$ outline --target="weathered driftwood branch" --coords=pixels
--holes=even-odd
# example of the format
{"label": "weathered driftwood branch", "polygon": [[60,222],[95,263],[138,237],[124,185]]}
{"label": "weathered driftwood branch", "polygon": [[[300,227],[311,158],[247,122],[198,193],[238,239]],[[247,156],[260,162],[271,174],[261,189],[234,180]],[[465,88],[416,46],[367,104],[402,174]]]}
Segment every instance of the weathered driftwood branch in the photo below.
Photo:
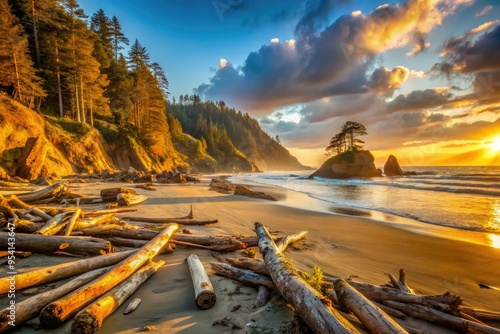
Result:
{"label": "weathered driftwood branch", "polygon": [[111,314],[143,283],[161,267],[166,263],[161,260],[155,263],[151,262],[144,267],[132,275],[124,281],[97,300],[76,315],[71,326],[71,334],[84,334],[95,333],[101,326],[105,318]]}
{"label": "weathered driftwood branch", "polygon": [[66,236],[70,236],[73,229],[77,220],[80,216],[81,212],[81,208],[77,208],[72,215],[66,227],[64,235]]}
{"label": "weathered driftwood branch", "polygon": [[489,322],[500,322],[500,313],[486,310],[475,309],[470,307],[462,306],[459,307],[459,312],[462,314],[466,314],[470,315],[479,320]]}
{"label": "weathered driftwood branch", "polygon": [[[94,270],[83,274],[77,277],[57,288],[36,295],[15,304],[15,325],[19,326],[29,320],[36,317],[42,308],[55,300],[60,298],[97,278],[102,275],[111,268],[107,267]],[[0,333],[1,333],[13,327],[9,325],[9,319],[11,309],[7,308],[0,311]]]}
{"label": "weathered driftwood branch", "polygon": [[136,209],[120,208],[117,208],[113,209],[108,209],[100,210],[89,212],[82,212],[82,217],[88,218],[89,217],[93,217],[106,214],[112,213],[116,214],[119,213],[123,213],[134,212],[138,210]]}
{"label": "weathered driftwood branch", "polygon": [[471,321],[454,316],[428,307],[416,305],[411,305],[394,301],[386,301],[383,303],[389,306],[415,318],[419,318],[431,322],[436,323],[447,328],[453,329],[461,333],[488,334],[499,334],[500,330],[495,328]]}
{"label": "weathered driftwood branch", "polygon": [[209,220],[195,220],[191,218],[158,218],[140,217],[136,217],[129,216],[125,217],[122,217],[122,219],[126,220],[142,222],[149,223],[157,224],[161,224],[176,223],[182,225],[204,225],[217,223],[218,221],[217,219]]}
{"label": "weathered driftwood branch", "polygon": [[[80,237],[50,236],[16,233],[16,249],[20,251],[27,251],[35,253],[47,254],[51,254],[57,251],[63,251],[71,254],[88,256],[89,255],[101,255],[113,252],[113,249],[111,243],[105,240],[97,238]],[[0,249],[7,249],[7,232],[0,232]]]}
{"label": "weathered driftwood branch", "polygon": [[116,216],[112,213],[107,213],[109,214],[105,214],[98,216],[96,216],[92,219],[88,221],[84,220],[81,220],[77,222],[75,229],[81,229],[94,227],[103,224],[108,224],[114,221]]}
{"label": "weathered driftwood branch", "polygon": [[68,222],[67,217],[73,214],[73,212],[63,212],[53,217],[53,218],[46,222],[46,223],[42,228],[34,233],[44,235],[51,236],[56,234],[60,231],[66,226]]}
{"label": "weathered driftwood branch", "polygon": [[45,212],[35,207],[31,207],[29,210],[30,213],[36,216],[41,217],[44,221],[48,221],[52,219],[53,217]]}
{"label": "weathered driftwood branch", "polygon": [[186,260],[188,265],[193,284],[195,296],[195,303],[199,309],[210,309],[215,305],[216,301],[216,295],[214,289],[210,280],[200,260],[195,254],[191,254]]}
{"label": "weathered driftwood branch", "polygon": [[[109,241],[112,242],[113,245],[118,246],[136,248],[140,248],[149,242],[146,240],[141,240],[129,239],[116,237],[112,237],[110,238],[105,238]],[[176,244],[173,244],[173,240],[169,240],[169,243],[164,247],[160,253],[163,254],[170,254],[174,252],[176,248]]]}
{"label": "weathered driftwood branch", "polygon": [[340,279],[334,282],[334,285],[338,301],[355,315],[360,320],[370,333],[383,334],[388,334],[392,333],[399,334],[407,334],[407,331],[405,330],[384,312],[365,297],[348,284],[345,280]]}
{"label": "weathered driftwood branch", "polygon": [[299,232],[301,233],[286,236],[275,243],[277,247],[280,252],[284,252],[288,247],[289,245],[305,238],[308,233],[307,231],[306,231]]}
{"label": "weathered driftwood branch", "polygon": [[269,272],[264,262],[260,260],[247,258],[245,257],[241,257],[239,258],[225,258],[225,261],[233,266],[238,268],[250,270],[259,274],[269,276]]}
{"label": "weathered driftwood branch", "polygon": [[404,270],[400,268],[399,274],[399,278],[397,281],[396,279],[393,275],[389,273],[388,275],[392,284],[394,288],[399,290],[410,294],[414,294],[413,290],[407,285],[406,280],[406,274]]}
{"label": "weathered driftwood branch", "polygon": [[8,202],[11,206],[22,209],[30,209],[31,207],[31,206],[21,200],[15,195],[11,195],[9,199],[8,198]]}
{"label": "weathered driftwood branch", "polygon": [[[19,290],[34,286],[46,284],[71,277],[96,269],[108,266],[113,265],[123,260],[135,252],[134,250],[123,252],[115,253],[69,262],[56,265],[33,270],[23,273],[16,274],[16,289]],[[0,294],[8,293],[10,284],[9,277],[0,278]]]}
{"label": "weathered driftwood branch", "polygon": [[73,293],[46,306],[40,314],[40,321],[43,328],[54,328],[58,326],[76,312],[90,300],[108,291],[130,276],[140,267],[146,262],[156,256],[167,243],[172,234],[178,229],[179,225],[173,224],[161,231],[153,240],[143,247],[140,250],[121,262],[112,270],[98,279],[84,286]]}
{"label": "weathered driftwood branch", "polygon": [[26,233],[30,234],[35,232],[41,228],[44,224],[45,223],[37,223],[29,221],[22,219],[16,219],[14,222],[16,232],[19,233]]}
{"label": "weathered driftwood branch", "polygon": [[370,300],[379,302],[383,302],[389,300],[397,301],[412,304],[416,304],[430,307],[450,313],[456,311],[462,303],[462,299],[459,296],[453,295],[448,292],[442,295],[428,296],[430,295],[416,295],[403,292],[397,289],[373,285],[352,281],[348,281],[350,285]]}
{"label": "weathered driftwood branch", "polygon": [[330,306],[324,297],[313,289],[299,276],[294,272],[289,263],[273,242],[267,229],[261,223],[255,223],[255,229],[259,239],[259,249],[270,272],[272,278],[278,289],[285,299],[291,303],[296,311],[314,332],[319,333],[359,333],[341,314]]}
{"label": "weathered driftwood branch", "polygon": [[18,194],[17,197],[19,200],[27,203],[31,202],[35,202],[49,198],[59,197],[58,196],[63,193],[66,187],[63,184],[57,183],[53,185],[37,191],[24,194]]}
{"label": "weathered driftwood branch", "polygon": [[215,263],[211,263],[212,269],[216,274],[224,276],[243,283],[247,285],[256,286],[264,286],[271,289],[276,289],[276,285],[274,283],[269,277],[261,275],[251,271],[238,268],[236,268],[226,263],[220,262]]}
{"label": "weathered driftwood branch", "polygon": [[259,286],[258,288],[258,292],[256,298],[254,302],[253,307],[255,309],[259,308],[263,306],[268,302],[270,294],[270,290],[267,287],[263,286]]}

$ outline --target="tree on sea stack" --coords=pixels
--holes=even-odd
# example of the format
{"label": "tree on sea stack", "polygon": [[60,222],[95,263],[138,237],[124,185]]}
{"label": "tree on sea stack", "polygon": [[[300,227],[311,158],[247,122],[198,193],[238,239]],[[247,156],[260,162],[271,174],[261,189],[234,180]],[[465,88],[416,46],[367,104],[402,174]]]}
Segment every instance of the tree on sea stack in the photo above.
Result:
{"label": "tree on sea stack", "polygon": [[326,149],[327,152],[335,151],[337,155],[339,155],[344,152],[362,150],[364,142],[356,137],[368,134],[367,133],[365,126],[357,122],[351,121],[347,121],[342,127],[340,132],[331,138],[329,146]]}

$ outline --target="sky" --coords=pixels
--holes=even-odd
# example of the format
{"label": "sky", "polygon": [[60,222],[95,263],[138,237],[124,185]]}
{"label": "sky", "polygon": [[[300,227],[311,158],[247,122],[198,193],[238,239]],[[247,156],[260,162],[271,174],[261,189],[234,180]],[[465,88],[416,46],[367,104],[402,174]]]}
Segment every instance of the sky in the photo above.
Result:
{"label": "sky", "polygon": [[404,1],[352,0],[158,0],[80,0],[79,4],[89,16],[101,8],[109,17],[116,16],[130,42],[136,39],[149,51],[151,59],[162,66],[169,80],[171,97],[195,93],[205,100],[223,100],[229,105],[258,119],[263,129],[273,137],[278,135],[283,145],[304,164],[317,167],[325,158],[325,147],[346,121],[356,121],[365,125],[368,135],[361,138],[375,157],[377,166],[383,165],[389,154],[395,155],[403,166],[458,165],[500,165],[500,2],[493,0],[410,0]]}

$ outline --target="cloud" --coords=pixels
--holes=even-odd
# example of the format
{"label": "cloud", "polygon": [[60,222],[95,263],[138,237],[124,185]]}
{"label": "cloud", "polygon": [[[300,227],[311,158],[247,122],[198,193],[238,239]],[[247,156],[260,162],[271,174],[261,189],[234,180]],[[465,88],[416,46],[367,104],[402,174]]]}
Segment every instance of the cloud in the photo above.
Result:
{"label": "cloud", "polygon": [[410,111],[415,110],[430,109],[442,106],[450,102],[453,95],[449,91],[449,89],[435,88],[436,89],[417,90],[413,91],[408,94],[404,95],[403,94],[399,95],[386,105],[389,113],[392,113],[398,111]]}
{"label": "cloud", "polygon": [[486,14],[493,9],[493,6],[492,5],[489,5],[485,6],[482,10],[477,12],[475,15],[475,17],[479,17],[484,15]]}
{"label": "cloud", "polygon": [[319,22],[323,22],[335,1],[320,0],[319,5],[302,17],[296,28],[296,39],[279,43],[275,41],[249,54],[243,65],[238,67],[228,65],[218,69],[208,83],[200,85],[197,89],[197,93],[207,99],[217,100],[222,99],[238,108],[254,114],[264,114],[285,105],[308,102],[323,98],[349,94],[356,94],[375,91],[383,95],[391,94],[405,80],[409,77],[408,70],[401,67],[393,69],[373,69],[374,58],[380,53],[392,48],[419,45],[425,47],[425,36],[448,15],[454,12],[459,5],[471,3],[467,0],[410,0],[403,4],[394,6],[384,5],[365,15],[358,12],[342,16],[321,31],[316,31]]}

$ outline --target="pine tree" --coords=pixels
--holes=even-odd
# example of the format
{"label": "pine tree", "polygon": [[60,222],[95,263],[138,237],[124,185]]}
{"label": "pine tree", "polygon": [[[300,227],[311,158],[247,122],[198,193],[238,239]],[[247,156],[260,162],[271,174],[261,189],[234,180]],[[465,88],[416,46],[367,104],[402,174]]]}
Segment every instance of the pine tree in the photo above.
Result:
{"label": "pine tree", "polygon": [[7,0],[0,2],[0,34],[3,38],[0,38],[0,85],[11,91],[14,98],[31,107],[36,97],[44,96],[45,94],[41,86],[41,79],[37,76],[31,59],[29,55],[28,42],[26,35],[24,35],[22,27],[18,20],[11,12]]}
{"label": "pine tree", "polygon": [[100,8],[91,18],[90,28],[98,37],[94,43],[94,47],[93,56],[99,61],[100,65],[101,71],[104,71],[110,67],[111,62],[114,58],[113,49],[113,29],[111,20],[106,16],[105,12]]}
{"label": "pine tree", "polygon": [[111,36],[112,40],[113,52],[116,64],[118,61],[119,55],[119,51],[123,49],[123,47],[121,44],[129,45],[129,41],[122,32],[121,29],[122,29],[120,24],[116,16],[113,16],[111,20]]}

